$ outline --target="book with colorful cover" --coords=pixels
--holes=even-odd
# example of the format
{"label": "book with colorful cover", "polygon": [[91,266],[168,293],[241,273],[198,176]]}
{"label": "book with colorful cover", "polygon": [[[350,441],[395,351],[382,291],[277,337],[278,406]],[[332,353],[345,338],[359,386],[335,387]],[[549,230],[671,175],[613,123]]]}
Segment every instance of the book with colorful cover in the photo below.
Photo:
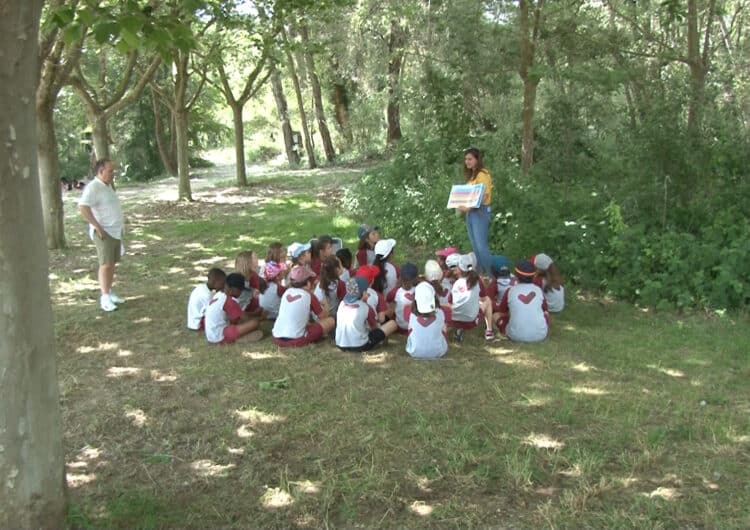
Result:
{"label": "book with colorful cover", "polygon": [[481,183],[477,184],[463,184],[453,185],[448,200],[447,208],[456,208],[461,207],[472,208],[476,208],[480,206],[483,197],[485,185]]}

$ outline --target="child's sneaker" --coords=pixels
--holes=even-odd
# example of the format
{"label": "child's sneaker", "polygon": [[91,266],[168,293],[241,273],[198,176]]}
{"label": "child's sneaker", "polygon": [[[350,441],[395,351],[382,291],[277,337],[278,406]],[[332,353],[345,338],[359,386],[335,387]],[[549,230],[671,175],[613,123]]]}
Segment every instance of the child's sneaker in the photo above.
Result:
{"label": "child's sneaker", "polygon": [[125,302],[125,299],[121,297],[114,293],[114,291],[110,291],[109,293],[109,297],[111,301],[115,304],[121,304]]}
{"label": "child's sneaker", "polygon": [[487,330],[486,330],[484,334],[485,340],[489,341],[493,341],[496,338],[494,333],[493,330],[489,329]]}
{"label": "child's sneaker", "polygon": [[101,295],[100,302],[100,306],[102,310],[106,312],[110,312],[116,310],[117,306],[115,304],[112,300],[109,294]]}
{"label": "child's sneaker", "polygon": [[463,341],[464,335],[464,330],[459,328],[455,331],[454,336],[456,342],[460,343]]}

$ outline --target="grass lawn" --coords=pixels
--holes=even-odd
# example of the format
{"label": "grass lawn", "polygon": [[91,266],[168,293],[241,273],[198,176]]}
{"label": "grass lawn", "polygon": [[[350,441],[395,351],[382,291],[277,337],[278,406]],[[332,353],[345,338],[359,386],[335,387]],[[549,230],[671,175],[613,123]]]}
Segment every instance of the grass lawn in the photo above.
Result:
{"label": "grass lawn", "polygon": [[[359,221],[328,207],[358,171],[336,170],[253,176],[245,191],[218,185],[208,179],[195,189],[196,203],[166,201],[176,189],[174,181],[149,187],[125,186],[121,192],[128,222],[127,255],[118,270],[116,290],[129,301],[111,315],[99,312],[94,250],[76,213],[77,195],[66,195],[68,249],[51,254],[51,268],[70,503],[69,526],[75,528],[650,528],[750,528],[750,400],[748,354],[750,331],[748,317],[655,313],[570,290],[565,312],[554,316],[550,338],[542,344],[485,343],[480,331],[471,332],[439,362],[418,362],[404,354],[405,338],[397,338],[371,356],[341,353],[330,341],[303,349],[281,350],[267,338],[253,345],[209,346],[203,336],[185,329],[187,295],[214,264],[230,269],[237,252],[250,248],[264,255],[267,244],[277,239],[287,243],[330,232],[353,243]],[[429,251],[399,244],[397,262],[410,257],[422,266]],[[287,388],[269,388],[258,383],[286,378]]]}

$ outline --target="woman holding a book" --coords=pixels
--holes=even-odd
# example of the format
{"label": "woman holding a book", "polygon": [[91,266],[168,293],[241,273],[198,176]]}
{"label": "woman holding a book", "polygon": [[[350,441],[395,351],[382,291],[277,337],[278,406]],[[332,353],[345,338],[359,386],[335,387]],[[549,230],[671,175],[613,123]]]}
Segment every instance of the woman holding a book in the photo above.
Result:
{"label": "woman holding a book", "polygon": [[480,204],[474,208],[459,206],[458,209],[466,215],[466,224],[470,241],[478,262],[478,272],[488,276],[491,272],[491,264],[492,256],[489,246],[489,229],[491,214],[492,177],[488,170],[484,167],[480,151],[473,147],[464,151],[464,174],[467,184],[473,185],[482,184],[484,189]]}

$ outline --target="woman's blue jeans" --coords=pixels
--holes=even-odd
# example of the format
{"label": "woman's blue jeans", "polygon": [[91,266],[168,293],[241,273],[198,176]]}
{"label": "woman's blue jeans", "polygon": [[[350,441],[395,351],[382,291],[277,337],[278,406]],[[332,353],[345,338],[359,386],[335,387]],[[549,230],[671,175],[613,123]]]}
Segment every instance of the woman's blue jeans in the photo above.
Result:
{"label": "woman's blue jeans", "polygon": [[478,208],[471,209],[466,215],[466,222],[469,238],[478,263],[478,273],[489,275],[491,272],[491,261],[492,257],[489,245],[489,227],[491,216],[491,206],[481,206]]}

